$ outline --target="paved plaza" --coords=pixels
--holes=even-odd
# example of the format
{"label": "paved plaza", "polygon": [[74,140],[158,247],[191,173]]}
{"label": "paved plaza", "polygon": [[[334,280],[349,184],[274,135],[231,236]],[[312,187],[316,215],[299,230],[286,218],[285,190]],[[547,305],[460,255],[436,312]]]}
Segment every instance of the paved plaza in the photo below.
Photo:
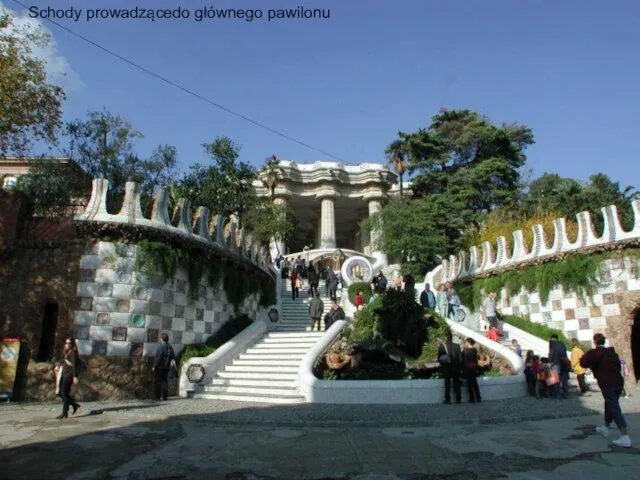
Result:
{"label": "paved plaza", "polygon": [[599,393],[562,400],[537,400],[532,398],[457,405],[328,405],[310,404],[279,406],[218,401],[173,399],[167,402],[137,401],[84,404],[75,416],[62,421],[54,419],[60,410],[59,404],[6,404],[0,406],[0,479],[121,479],[125,480],[214,479],[245,480],[254,479],[456,479],[628,479],[640,476],[640,391],[633,398],[621,400],[636,446],[628,450],[610,445],[610,441],[595,434],[593,428],[601,422],[602,399]]}

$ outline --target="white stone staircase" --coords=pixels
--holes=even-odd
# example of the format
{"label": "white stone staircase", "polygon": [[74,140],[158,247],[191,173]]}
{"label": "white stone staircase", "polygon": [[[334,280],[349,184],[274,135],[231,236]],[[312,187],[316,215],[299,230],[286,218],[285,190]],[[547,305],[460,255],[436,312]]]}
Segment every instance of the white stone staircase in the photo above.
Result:
{"label": "white stone staircase", "polygon": [[[294,301],[291,297],[290,281],[282,291],[282,318],[275,329],[266,333],[222,371],[194,396],[200,398],[269,403],[304,403],[305,399],[298,391],[298,371],[302,358],[324,333],[310,330],[310,319],[308,313],[308,287],[301,289],[299,298]],[[325,295],[323,284],[319,289],[324,305],[323,317],[331,307],[331,302]]]}

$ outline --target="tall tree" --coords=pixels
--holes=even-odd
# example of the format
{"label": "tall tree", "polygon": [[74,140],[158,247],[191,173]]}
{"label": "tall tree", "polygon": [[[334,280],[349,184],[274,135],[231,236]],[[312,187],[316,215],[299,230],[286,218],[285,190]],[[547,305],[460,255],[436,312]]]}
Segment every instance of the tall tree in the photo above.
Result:
{"label": "tall tree", "polygon": [[272,239],[275,240],[277,247],[278,242],[282,241],[286,243],[297,226],[296,218],[292,209],[284,206],[273,203],[270,199],[263,197],[255,199],[253,205],[249,206],[244,218],[244,224],[255,236],[262,243],[269,244]]}
{"label": "tall tree", "polygon": [[226,217],[234,214],[238,216],[242,225],[244,214],[255,200],[255,196],[251,194],[251,182],[257,178],[255,169],[246,162],[239,161],[239,152],[241,147],[233,142],[229,137],[216,137],[213,142],[203,144],[203,148],[212,161],[212,165],[207,166],[196,164],[190,167],[190,171],[185,175],[179,185],[182,194],[191,200],[193,205],[206,206],[215,214],[220,214]]}
{"label": "tall tree", "polygon": [[66,125],[65,132],[69,142],[66,153],[92,177],[104,178],[110,181],[110,187],[107,206],[112,210],[120,206],[125,183],[130,180],[141,184],[143,209],[148,212],[153,189],[157,186],[168,186],[176,175],[177,153],[175,147],[168,145],[159,145],[148,159],[140,158],[134,151],[135,141],[144,136],[122,117],[103,111],[90,111],[86,119],[78,119]]}
{"label": "tall tree", "polygon": [[[386,154],[392,159],[401,158],[412,178],[413,201],[401,205],[391,201],[378,216],[381,242],[395,252],[400,248],[408,269],[413,264],[425,268],[427,260],[437,255],[455,252],[461,245],[466,225],[478,227],[486,213],[498,208],[515,204],[519,194],[522,169],[526,161],[525,148],[533,143],[533,134],[529,128],[515,124],[494,125],[485,117],[469,110],[441,110],[432,120],[430,126],[413,133],[398,132],[398,138],[387,147]],[[420,243],[420,237],[434,241],[422,241],[422,247],[407,245]],[[376,220],[362,225],[369,230]],[[412,249],[421,251],[418,255],[409,253]],[[395,214],[402,215],[400,222]],[[425,218],[416,218],[419,214]]]}
{"label": "tall tree", "polygon": [[0,11],[0,155],[15,154],[23,154],[27,152],[32,142],[36,140],[55,142],[57,133],[62,121],[62,107],[65,97],[63,89],[48,82],[43,61],[33,56],[33,49],[46,46],[50,40],[49,36],[41,29],[26,26],[20,27],[13,22],[13,17],[5,11]]}

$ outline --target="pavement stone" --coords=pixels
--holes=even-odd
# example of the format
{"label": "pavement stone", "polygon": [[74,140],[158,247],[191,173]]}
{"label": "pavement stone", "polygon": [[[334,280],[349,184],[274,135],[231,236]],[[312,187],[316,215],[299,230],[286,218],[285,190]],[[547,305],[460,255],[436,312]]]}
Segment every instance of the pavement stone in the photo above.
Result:
{"label": "pavement stone", "polygon": [[275,405],[175,398],[167,402],[137,401],[84,403],[76,415],[64,420],[56,420],[60,404],[0,404],[0,479],[130,480],[209,479],[234,480],[356,480],[493,479],[621,479],[640,478],[640,433],[640,395],[620,401],[636,445],[628,450],[610,445],[617,431],[608,440],[595,434],[594,428],[602,422],[603,401],[599,394],[562,400],[528,398],[460,405]]}

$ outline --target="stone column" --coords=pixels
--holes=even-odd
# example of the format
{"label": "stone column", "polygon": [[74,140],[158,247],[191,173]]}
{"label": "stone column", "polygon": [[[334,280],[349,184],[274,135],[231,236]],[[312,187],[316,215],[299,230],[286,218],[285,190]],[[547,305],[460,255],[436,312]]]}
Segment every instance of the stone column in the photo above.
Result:
{"label": "stone column", "polygon": [[[272,239],[271,246],[271,251],[272,259],[274,260],[277,258],[278,252],[283,255],[287,254],[285,250],[286,247],[284,241],[281,240],[276,242],[275,239]],[[285,209],[287,204],[286,198],[280,197],[276,197],[272,200],[274,204],[279,206],[283,209]]]}
{"label": "stone column", "polygon": [[321,248],[336,248],[335,216],[334,215],[334,199],[325,197],[321,199]]}
{"label": "stone column", "polygon": [[[370,255],[376,259],[376,264],[382,264],[379,266],[384,267],[388,266],[388,259],[386,253],[380,251],[376,243],[379,238],[379,232],[371,231],[370,238]],[[378,200],[369,200],[368,204],[369,212],[370,217],[377,213],[381,210],[381,202]]]}

